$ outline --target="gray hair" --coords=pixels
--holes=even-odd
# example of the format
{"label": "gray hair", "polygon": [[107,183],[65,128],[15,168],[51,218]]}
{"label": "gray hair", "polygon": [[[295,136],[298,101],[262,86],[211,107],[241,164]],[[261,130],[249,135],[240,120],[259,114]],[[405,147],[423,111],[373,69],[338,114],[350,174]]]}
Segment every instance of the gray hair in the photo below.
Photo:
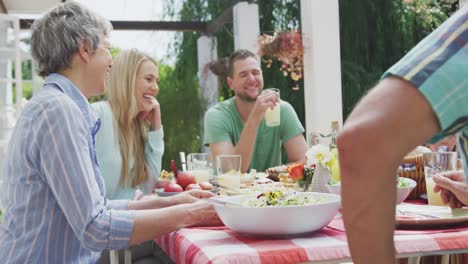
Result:
{"label": "gray hair", "polygon": [[32,56],[38,64],[39,72],[40,76],[45,77],[48,75],[70,67],[71,57],[75,55],[81,45],[87,44],[95,51],[99,44],[102,35],[108,36],[113,27],[108,20],[96,14],[78,2],[72,1],[67,1],[52,9],[41,18],[35,21],[31,27],[31,48]]}

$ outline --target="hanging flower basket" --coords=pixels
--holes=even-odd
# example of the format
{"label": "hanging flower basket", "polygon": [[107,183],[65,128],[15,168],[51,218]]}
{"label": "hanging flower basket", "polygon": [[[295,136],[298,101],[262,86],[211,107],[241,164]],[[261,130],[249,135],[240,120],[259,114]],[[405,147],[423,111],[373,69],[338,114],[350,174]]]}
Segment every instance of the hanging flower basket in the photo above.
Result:
{"label": "hanging flower basket", "polygon": [[298,31],[294,30],[295,31],[287,31],[277,32],[272,35],[262,34],[259,38],[259,55],[263,61],[267,63],[267,67],[270,68],[274,59],[279,60],[282,64],[280,69],[283,73],[284,76],[288,76],[296,83],[292,90],[298,90],[299,88],[297,83],[303,76],[303,53],[302,36]]}

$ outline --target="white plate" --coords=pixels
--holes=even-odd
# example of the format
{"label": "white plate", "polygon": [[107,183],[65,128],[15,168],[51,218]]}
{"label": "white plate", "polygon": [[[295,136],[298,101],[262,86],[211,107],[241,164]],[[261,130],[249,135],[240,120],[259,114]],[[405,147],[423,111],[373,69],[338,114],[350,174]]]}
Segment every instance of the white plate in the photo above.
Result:
{"label": "white plate", "polygon": [[166,197],[175,195],[180,193],[182,192],[164,192],[164,188],[160,188],[162,189],[156,189],[156,194],[158,194],[158,196],[162,197]]}
{"label": "white plate", "polygon": [[408,228],[414,227],[419,228],[425,228],[438,227],[468,222],[468,209],[452,209],[447,206],[435,206],[412,204],[406,204],[404,203],[397,206],[397,210],[396,221],[398,226]]}
{"label": "white plate", "polygon": [[[156,194],[161,197],[165,197],[172,196],[183,192],[164,192],[164,188],[160,188],[162,189],[156,189]],[[216,194],[219,192],[219,188],[210,190],[209,191]]]}

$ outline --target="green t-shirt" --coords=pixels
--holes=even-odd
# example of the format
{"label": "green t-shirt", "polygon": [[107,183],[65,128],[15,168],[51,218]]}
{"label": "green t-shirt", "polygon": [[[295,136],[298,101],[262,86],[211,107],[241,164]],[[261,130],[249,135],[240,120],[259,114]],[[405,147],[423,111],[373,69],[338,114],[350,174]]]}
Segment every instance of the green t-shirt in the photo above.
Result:
{"label": "green t-shirt", "polygon": [[[253,168],[260,171],[266,170],[268,168],[281,165],[281,147],[283,143],[305,131],[297,116],[292,106],[287,102],[281,100],[280,107],[280,125],[275,127],[267,127],[263,119],[259,126],[253,154],[249,169]],[[237,109],[234,97],[219,103],[207,111],[204,121],[204,144],[230,141],[234,146],[238,142],[244,126]]]}

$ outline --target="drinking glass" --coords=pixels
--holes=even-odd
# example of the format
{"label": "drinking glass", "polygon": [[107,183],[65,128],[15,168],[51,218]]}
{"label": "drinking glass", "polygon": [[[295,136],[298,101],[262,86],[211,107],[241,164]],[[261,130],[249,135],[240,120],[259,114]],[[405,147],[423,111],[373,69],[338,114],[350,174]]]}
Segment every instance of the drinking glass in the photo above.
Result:
{"label": "drinking glass", "polygon": [[312,146],[320,144],[326,146],[330,146],[332,142],[331,138],[331,134],[326,134],[320,133],[316,131],[312,131],[314,132],[309,133],[307,137],[307,139],[308,147],[311,148]]}
{"label": "drinking glass", "polygon": [[[280,104],[278,103],[272,108],[274,109],[268,108],[265,113],[265,117],[266,125],[270,127],[280,126]],[[263,90],[262,93],[273,92],[277,93],[279,99],[280,97],[280,90],[276,88],[269,88]]]}
{"label": "drinking glass", "polygon": [[217,167],[217,175],[215,183],[215,186],[221,188],[225,190],[235,191],[240,189],[241,160],[241,155],[218,155],[217,158],[216,169]]}
{"label": "drinking glass", "polygon": [[447,171],[457,170],[457,152],[431,152],[423,154],[425,178],[428,200],[429,205],[444,205],[442,201],[440,193],[434,193],[433,189],[435,184],[433,180],[434,176]]}
{"label": "drinking glass", "polygon": [[213,171],[211,161],[211,156],[207,153],[192,153],[187,156],[187,162],[188,171],[191,171],[193,175],[194,175],[197,182],[198,183],[204,182],[208,182],[210,178],[213,174]]}

